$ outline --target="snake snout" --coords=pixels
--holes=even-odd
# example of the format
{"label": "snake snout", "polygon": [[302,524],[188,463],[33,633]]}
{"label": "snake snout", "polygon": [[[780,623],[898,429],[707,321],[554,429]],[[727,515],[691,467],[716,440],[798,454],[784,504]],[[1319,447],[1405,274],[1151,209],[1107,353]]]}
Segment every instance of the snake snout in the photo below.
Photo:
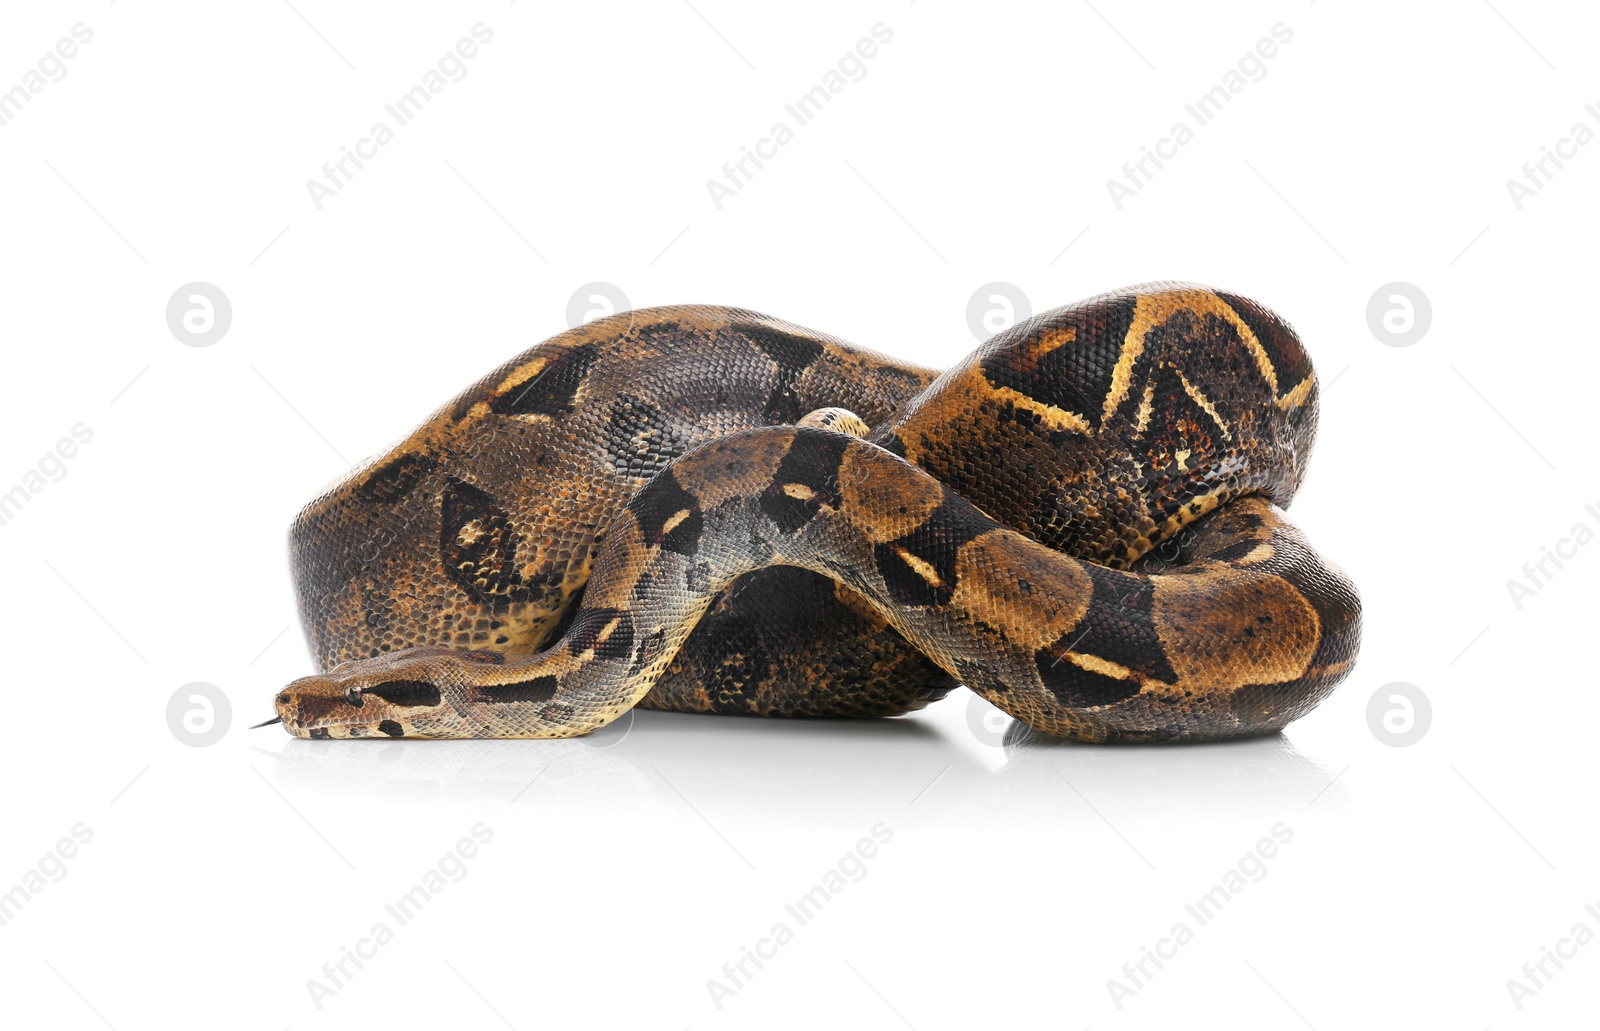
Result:
{"label": "snake snout", "polygon": [[275,708],[286,731],[295,736],[313,738],[428,736],[427,729],[449,716],[453,667],[446,655],[418,649],[382,658],[386,661],[342,664],[324,672],[296,679],[275,696]]}
{"label": "snake snout", "polygon": [[[274,697],[274,707],[279,720],[290,734],[297,736],[327,736],[326,728],[357,716],[356,710],[343,697],[345,689],[334,680],[322,675],[314,675],[294,680]],[[316,734],[319,729],[324,733]]]}

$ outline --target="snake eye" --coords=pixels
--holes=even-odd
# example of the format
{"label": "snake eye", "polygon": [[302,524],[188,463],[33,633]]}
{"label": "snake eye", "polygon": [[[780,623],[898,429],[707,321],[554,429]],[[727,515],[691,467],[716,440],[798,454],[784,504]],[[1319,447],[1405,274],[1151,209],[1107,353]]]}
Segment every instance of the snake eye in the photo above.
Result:
{"label": "snake eye", "polygon": [[350,686],[345,693],[345,699],[351,706],[359,708],[364,705],[364,701],[361,688],[357,686]]}

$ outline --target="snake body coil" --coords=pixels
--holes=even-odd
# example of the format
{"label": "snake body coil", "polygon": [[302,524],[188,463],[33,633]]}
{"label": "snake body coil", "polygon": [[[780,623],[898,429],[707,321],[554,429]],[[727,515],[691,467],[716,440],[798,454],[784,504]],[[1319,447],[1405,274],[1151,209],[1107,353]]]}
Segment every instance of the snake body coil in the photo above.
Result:
{"label": "snake body coil", "polygon": [[1312,709],[1350,672],[1360,639],[1357,592],[1280,514],[1300,484],[1314,436],[1319,391],[1309,358],[1288,324],[1251,300],[1198,287],[1162,284],[1109,294],[1041,315],[1001,333],[942,376],[746,310],[683,306],[624,313],[571,330],[527,351],[466,390],[407,438],[305,507],[290,535],[301,618],[323,672],[289,684],[275,699],[284,727],[299,737],[562,737],[589,733],[632,707],[777,716],[886,716],[919,708],[962,683],[1036,730],[1092,742],[1204,740],[1271,733]]}

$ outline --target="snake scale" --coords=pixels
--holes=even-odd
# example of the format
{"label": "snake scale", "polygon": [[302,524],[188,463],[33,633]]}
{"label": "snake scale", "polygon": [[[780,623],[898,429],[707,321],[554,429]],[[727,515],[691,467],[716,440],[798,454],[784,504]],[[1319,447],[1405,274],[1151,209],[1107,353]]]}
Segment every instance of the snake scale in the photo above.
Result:
{"label": "snake scale", "polygon": [[1244,297],[1191,285],[1154,284],[1103,295],[1020,322],[941,375],[751,311],[680,305],[617,314],[562,333],[502,365],[307,506],[291,528],[291,561],[301,619],[322,672],[293,682],[275,697],[279,720],[296,737],[562,738],[594,731],[633,707],[766,716],[891,716],[920,708],[962,683],[1036,731],[1084,741],[1194,741],[1270,734],[1312,709],[1351,671],[1360,640],[1360,605],[1354,586],[1282,516],[1305,472],[1317,422],[1318,386],[1307,351],[1284,319]]}

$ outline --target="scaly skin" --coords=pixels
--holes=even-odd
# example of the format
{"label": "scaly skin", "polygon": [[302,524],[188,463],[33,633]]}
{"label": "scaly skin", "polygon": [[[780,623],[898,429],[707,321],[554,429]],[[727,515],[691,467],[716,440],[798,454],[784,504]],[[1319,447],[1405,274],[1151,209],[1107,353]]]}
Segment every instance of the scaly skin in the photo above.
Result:
{"label": "scaly skin", "polygon": [[1360,638],[1356,591],[1281,518],[1303,474],[1315,427],[1317,388],[1309,359],[1286,323],[1246,299],[1187,286],[1140,287],[1048,313],[1003,333],[939,378],[750,312],[682,307],[621,315],[557,337],[485,378],[400,445],[305,510],[293,536],[304,623],[329,670],[289,685],[276,704],[287,730],[300,736],[561,737],[590,732],[636,704],[687,710],[785,715],[884,715],[924,705],[958,680],[1039,731],[1086,740],[1199,740],[1270,733],[1309,710],[1349,672]]}

